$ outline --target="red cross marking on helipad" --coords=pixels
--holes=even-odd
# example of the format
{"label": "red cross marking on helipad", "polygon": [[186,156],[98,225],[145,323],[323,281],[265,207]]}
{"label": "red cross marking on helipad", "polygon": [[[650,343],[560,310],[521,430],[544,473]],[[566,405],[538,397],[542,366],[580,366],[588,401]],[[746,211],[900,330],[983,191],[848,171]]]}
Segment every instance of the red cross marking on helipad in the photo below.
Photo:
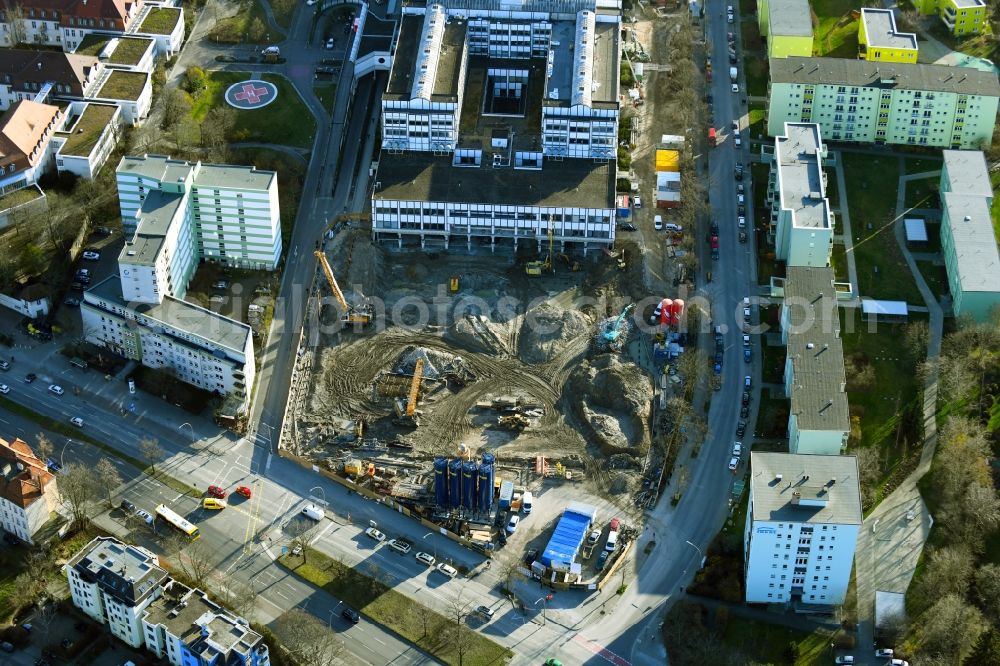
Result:
{"label": "red cross marking on helipad", "polygon": [[269,93],[269,89],[262,87],[258,88],[251,83],[247,83],[242,86],[242,92],[238,92],[234,94],[234,99],[238,101],[246,101],[250,104],[258,104],[263,96]]}

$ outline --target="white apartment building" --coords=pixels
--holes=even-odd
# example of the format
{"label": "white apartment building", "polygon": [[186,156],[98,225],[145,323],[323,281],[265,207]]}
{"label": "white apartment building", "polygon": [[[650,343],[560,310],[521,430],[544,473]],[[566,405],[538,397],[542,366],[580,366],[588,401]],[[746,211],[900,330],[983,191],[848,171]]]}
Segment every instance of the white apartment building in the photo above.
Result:
{"label": "white apartment building", "polygon": [[191,664],[240,664],[246,666],[269,666],[269,652],[260,634],[249,627],[245,619],[231,614],[210,599],[204,591],[189,588],[174,580],[168,580],[161,595],[147,608],[142,617],[143,634],[146,649],[167,660],[174,666],[187,666]]}
{"label": "white apartment building", "polygon": [[858,532],[863,524],[857,465],[855,456],[802,455],[752,451],[750,458],[750,490],[744,537],[746,596],[747,603],[839,605],[844,602],[850,579]]}
{"label": "white apartment building", "polygon": [[7,532],[30,544],[38,530],[47,523],[52,512],[56,510],[59,500],[56,477],[48,471],[45,463],[37,458],[29,445],[19,439],[9,442],[0,437],[0,527]]}
{"label": "white apartment building", "polygon": [[373,237],[378,241],[448,248],[457,242],[471,252],[474,246],[515,250],[524,243],[540,248],[551,233],[561,252],[569,247],[586,251],[609,246],[614,242],[615,164],[617,145],[620,15],[614,11],[596,11],[595,0],[529,0],[514,11],[480,0],[454,0],[446,3],[405,7],[382,105],[383,142],[373,197]]}
{"label": "white apartment building", "polygon": [[794,56],[786,58],[771,58],[768,103],[768,133],[776,137],[788,122],[818,123],[826,140],[884,144],[908,144],[950,148],[980,148],[991,143],[1000,97],[1000,84],[996,73],[971,68],[924,64]]}
{"label": "white apartment building", "polygon": [[842,340],[839,336],[840,323],[833,269],[826,267],[800,267],[788,266],[784,285],[784,299],[781,306],[780,321],[782,341],[786,346],[786,361],[784,371],[785,394],[791,399],[788,427],[789,451],[796,454],[838,455],[846,447],[850,429],[850,420]]}
{"label": "white apartment building", "polygon": [[[151,233],[164,237],[164,244],[156,251],[167,255],[159,259],[161,269],[171,265],[173,290],[186,288],[186,271],[190,269],[185,247],[191,243],[196,258],[242,268],[273,271],[279,263],[282,249],[277,173],[244,166],[192,163],[159,155],[125,156],[116,170],[122,219],[127,234],[138,229],[142,220],[149,218]],[[161,276],[156,280],[162,287],[168,278]],[[174,260],[177,253],[185,253],[185,258]],[[128,264],[127,247],[122,259]],[[159,194],[145,202],[154,191]],[[164,216],[169,216],[173,224],[167,223]]]}
{"label": "white apartment building", "polygon": [[770,230],[774,238],[777,259],[785,262],[789,266],[828,266],[832,248],[834,229],[834,219],[826,193],[825,175],[822,169],[822,161],[826,154],[826,148],[822,141],[819,125],[814,123],[785,123],[784,135],[776,137],[768,184],[768,197],[771,202]]}
{"label": "white apartment building", "polygon": [[167,578],[167,572],[160,567],[156,556],[142,547],[125,544],[111,537],[98,537],[88,544],[63,567],[69,584],[73,604],[97,622],[107,624],[112,634],[134,648],[140,647],[144,644],[142,619],[146,609],[162,592],[162,584]]}

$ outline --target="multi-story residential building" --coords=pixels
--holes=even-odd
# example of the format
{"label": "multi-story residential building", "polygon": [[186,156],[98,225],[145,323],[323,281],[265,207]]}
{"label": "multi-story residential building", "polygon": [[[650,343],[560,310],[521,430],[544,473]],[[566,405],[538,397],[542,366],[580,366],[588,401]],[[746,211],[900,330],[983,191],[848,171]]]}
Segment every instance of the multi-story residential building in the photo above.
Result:
{"label": "multi-story residential building", "polygon": [[970,34],[976,34],[982,32],[987,22],[987,5],[985,0],[915,0],[914,5],[919,13],[925,15],[937,15],[952,34],[959,36]]}
{"label": "multi-story residential building", "polygon": [[48,470],[45,463],[37,458],[28,444],[18,438],[9,443],[0,437],[0,525],[7,532],[28,543],[33,543],[34,536],[48,520],[59,504],[59,499],[56,479]]}
{"label": "multi-story residential building", "polygon": [[280,261],[281,244],[277,173],[249,167],[192,163],[161,156],[124,157],[117,170],[120,205],[127,241],[119,257],[119,274],[85,291],[81,312],[86,339],[153,368],[171,368],[182,381],[229,398],[230,417],[246,410],[255,375],[252,330],[247,325],[182,300],[199,261],[206,260],[247,268],[274,270]]}
{"label": "multi-story residential building", "polygon": [[822,168],[822,161],[826,155],[826,148],[822,140],[819,125],[812,123],[786,123],[784,135],[776,137],[768,184],[768,198],[771,203],[770,231],[774,238],[777,259],[791,266],[828,266],[833,242],[834,220],[826,193],[825,175]]}
{"label": "multi-story residential building", "polygon": [[63,118],[59,107],[26,100],[15,103],[0,119],[0,193],[6,193],[31,185],[52,166],[55,151],[52,139]]}
{"label": "multi-story residential building", "polygon": [[72,173],[83,178],[94,178],[107,160],[117,143],[120,135],[121,115],[121,108],[115,105],[86,102],[72,102],[67,106],[66,118],[62,129],[56,133],[56,166],[59,173]]}
{"label": "multi-story residential building", "polygon": [[770,82],[768,108],[768,133],[773,136],[780,134],[786,122],[812,122],[820,124],[825,139],[880,144],[910,144],[951,148],[979,147],[991,144],[1000,91],[997,74],[972,68],[919,64],[874,62],[847,59],[790,57],[770,60]]}
{"label": "multi-story residential building", "polygon": [[[123,224],[129,234],[138,228],[143,215],[161,217],[169,212],[163,206],[169,204],[179,225],[173,233],[183,248],[194,247],[196,258],[244,268],[274,270],[279,263],[282,249],[277,173],[244,166],[192,163],[155,155],[124,157],[116,170]],[[179,272],[172,275],[175,295],[182,295],[192,267],[186,258],[187,252],[178,260],[172,240],[167,239],[166,258]],[[123,256],[124,263],[130,263],[127,252]],[[158,192],[147,205],[145,199]],[[161,285],[166,277],[157,280]]]}
{"label": "multi-story residential building", "polygon": [[813,50],[813,31],[811,15],[808,0],[758,0],[758,25],[761,36],[766,39],[768,58],[782,58],[790,56],[811,57]]}
{"label": "multi-story residential building", "polygon": [[850,420],[842,340],[840,336],[840,323],[833,269],[826,267],[795,267],[789,266],[784,283],[784,300],[781,307],[780,320],[782,340],[786,347],[786,361],[784,371],[784,389],[790,400],[788,428],[789,449],[790,453],[836,455],[845,450],[850,430]]}
{"label": "multi-story residential building", "polygon": [[857,462],[855,456],[802,455],[753,451],[750,457],[750,490],[744,537],[746,599],[747,603],[768,603],[822,605],[841,605],[844,601],[850,580],[858,532],[862,524],[862,515]]}
{"label": "multi-story residential building", "polygon": [[918,46],[916,34],[902,32],[897,29],[894,12],[887,9],[862,8],[858,34],[859,50],[859,57],[866,60],[873,61],[916,63],[918,55]]}
{"label": "multi-story residential building", "polygon": [[960,151],[946,150],[940,183],[940,194],[943,212],[940,233],[941,245],[946,267],[954,314],[958,317],[967,316],[978,322],[995,322],[1000,302],[1000,255],[995,238],[991,215],[993,192],[984,155],[981,151]]}
{"label": "multi-story residential building", "polygon": [[135,648],[144,647],[161,658],[166,657],[173,666],[270,666],[269,653],[261,635],[252,629],[244,618],[233,615],[211,600],[205,592],[187,587],[169,577],[154,554],[141,547],[123,543],[111,537],[98,537],[88,544],[64,566],[74,605],[99,623],[108,625],[113,635]]}
{"label": "multi-story residential building", "polygon": [[570,0],[560,3],[532,0],[513,13],[483,0],[454,0],[448,3],[405,7],[383,104],[383,143],[373,197],[373,235],[376,240],[449,248],[452,243],[513,250],[525,242],[539,248],[551,236],[561,249],[572,247],[585,251],[614,243],[614,192],[618,112],[619,14],[596,10],[595,0]]}
{"label": "multi-story residential building", "polygon": [[189,588],[174,580],[169,580],[163,588],[163,594],[152,603],[143,614],[142,621],[146,649],[167,660],[174,666],[220,666],[234,664],[245,666],[270,666],[269,653],[261,635],[249,627],[245,619],[231,614],[210,599],[204,591]]}
{"label": "multi-story residential building", "polygon": [[123,0],[16,0],[3,0],[0,5],[0,46],[17,46],[15,42],[63,47],[67,51],[72,51],[83,37],[92,32],[124,32],[144,6],[142,0],[127,3]]}
{"label": "multi-story residential building", "polygon": [[160,567],[156,555],[139,546],[125,544],[112,537],[98,537],[88,544],[63,567],[68,581],[73,604],[98,623],[107,624],[112,634],[136,649],[144,644],[143,617],[147,608],[162,594],[162,585],[167,578],[167,572]]}

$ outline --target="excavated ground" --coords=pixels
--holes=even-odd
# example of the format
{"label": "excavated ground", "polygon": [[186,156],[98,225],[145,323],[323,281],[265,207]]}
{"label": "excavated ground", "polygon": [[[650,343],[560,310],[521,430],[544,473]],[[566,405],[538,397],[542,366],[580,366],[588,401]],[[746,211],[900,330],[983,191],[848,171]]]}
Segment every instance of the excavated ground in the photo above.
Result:
{"label": "excavated ground", "polygon": [[[598,322],[641,297],[641,269],[637,264],[619,272],[616,261],[599,252],[581,259],[578,273],[559,261],[555,272],[536,279],[525,276],[523,266],[501,256],[394,254],[371,244],[363,230],[339,234],[327,250],[333,267],[348,293],[355,285],[385,315],[379,325],[361,333],[327,324],[316,338],[309,396],[298,412],[302,452],[316,459],[343,457],[352,444],[354,419],[365,419],[365,438],[411,443],[410,459],[454,454],[463,444],[477,455],[489,450],[508,460],[531,461],[536,455],[581,463],[598,491],[617,494],[631,488],[624,471],[637,468],[648,447],[652,383],[644,371],[623,355],[593,354],[591,348]],[[425,359],[418,410],[419,428],[403,426],[394,418],[394,400],[406,396],[417,357]],[[502,396],[519,398],[531,423],[521,432],[498,428],[499,411],[476,405]],[[449,278],[458,276],[460,292],[448,293]],[[335,321],[332,307],[322,309],[321,322]],[[465,375],[464,385],[444,378],[449,372]]]}

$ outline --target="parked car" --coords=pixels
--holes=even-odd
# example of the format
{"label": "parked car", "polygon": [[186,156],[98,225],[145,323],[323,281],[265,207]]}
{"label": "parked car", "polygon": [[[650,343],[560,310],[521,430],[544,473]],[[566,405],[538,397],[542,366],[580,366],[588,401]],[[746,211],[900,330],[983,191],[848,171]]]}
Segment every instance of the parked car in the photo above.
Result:
{"label": "parked car", "polygon": [[218,280],[212,284],[212,288],[217,289],[227,289],[229,286],[229,281],[222,279],[223,280]]}
{"label": "parked car", "polygon": [[335,47],[335,41],[332,37],[326,40],[326,49],[329,50],[333,50]]}
{"label": "parked car", "polygon": [[739,437],[744,437],[746,430],[746,422],[741,420],[738,423],[736,430],[736,435]]}
{"label": "parked car", "polygon": [[100,253],[96,251],[85,251],[81,254],[83,259],[89,261],[98,261],[100,258]]}
{"label": "parked car", "polygon": [[637,209],[641,209],[642,207],[642,203],[641,198],[638,194],[632,198],[633,203],[633,207]]}
{"label": "parked car", "polygon": [[514,514],[510,519],[507,524],[506,529],[507,534],[513,534],[518,526],[520,520],[520,516]]}
{"label": "parked car", "polygon": [[661,215],[654,215],[654,229],[658,231],[663,229],[663,221]]}
{"label": "parked car", "polygon": [[381,543],[386,540],[386,535],[374,527],[370,527],[365,530],[365,534],[377,542]]}
{"label": "parked car", "polygon": [[252,497],[252,492],[250,488],[246,486],[238,486],[235,491],[238,494],[248,499]]}
{"label": "parked car", "polygon": [[733,447],[732,452],[732,456],[739,458],[742,456],[742,443],[739,441],[735,441]]}
{"label": "parked car", "polygon": [[46,459],[46,465],[49,471],[56,473],[60,472],[62,468],[60,464],[51,457]]}
{"label": "parked car", "polygon": [[587,540],[587,544],[592,546],[596,544],[599,539],[601,534],[600,530],[594,530],[589,533]]}
{"label": "parked car", "polygon": [[403,539],[393,539],[388,542],[389,547],[403,554],[409,553],[412,547],[410,543]]}
{"label": "parked car", "polygon": [[598,571],[602,571],[607,561],[610,551],[602,550],[599,556],[595,565],[595,569]]}
{"label": "parked car", "polygon": [[135,512],[135,515],[144,521],[148,525],[152,525],[154,521],[153,516],[147,512],[143,510],[139,510]]}
{"label": "parked car", "polygon": [[736,83],[732,83],[731,88],[732,93],[736,94],[739,93],[739,85]]}
{"label": "parked car", "polygon": [[437,564],[436,570],[446,576],[450,578],[455,578],[459,572],[455,568],[448,564],[444,563]]}
{"label": "parked car", "polygon": [[741,406],[740,413],[740,418],[745,419],[749,417],[749,407],[745,406]]}
{"label": "parked car", "polygon": [[207,490],[208,494],[214,497],[219,498],[225,498],[227,494],[226,490],[216,485],[210,485]]}
{"label": "parked car", "polygon": [[425,552],[417,552],[415,558],[420,562],[428,566],[433,566],[435,563],[435,557]]}
{"label": "parked car", "polygon": [[25,375],[24,379],[24,383],[29,384],[33,383],[37,378],[37,375],[34,373],[29,373]]}
{"label": "parked car", "polygon": [[136,509],[135,505],[126,499],[122,499],[120,503],[120,508],[124,511],[134,513]]}
{"label": "parked car", "polygon": [[894,655],[894,650],[891,648],[884,648],[880,649],[876,649],[874,657],[878,658],[892,658]]}
{"label": "parked car", "polygon": [[618,225],[620,230],[632,232],[637,231],[637,227],[633,224],[629,223],[622,223]]}
{"label": "parked car", "polygon": [[79,307],[80,303],[80,300],[74,297],[67,297],[63,302],[63,304],[69,307]]}
{"label": "parked car", "polygon": [[7,394],[11,391],[10,390],[9,386],[5,384],[0,384],[0,394]]}
{"label": "parked car", "polygon": [[749,391],[745,391],[742,393],[742,397],[741,399],[744,406],[749,404],[751,396],[751,395]]}
{"label": "parked car", "polygon": [[476,613],[481,616],[488,620],[493,618],[495,614],[494,610],[488,606],[480,605],[475,610]]}
{"label": "parked car", "polygon": [[849,655],[844,656],[838,656],[835,660],[835,664],[854,664],[854,657]]}
{"label": "parked car", "polygon": [[751,376],[748,375],[744,377],[744,388],[746,389],[750,389],[752,385],[752,380]]}
{"label": "parked car", "polygon": [[736,470],[739,464],[740,459],[736,457],[732,457],[729,463],[728,468],[729,470],[734,471]]}

